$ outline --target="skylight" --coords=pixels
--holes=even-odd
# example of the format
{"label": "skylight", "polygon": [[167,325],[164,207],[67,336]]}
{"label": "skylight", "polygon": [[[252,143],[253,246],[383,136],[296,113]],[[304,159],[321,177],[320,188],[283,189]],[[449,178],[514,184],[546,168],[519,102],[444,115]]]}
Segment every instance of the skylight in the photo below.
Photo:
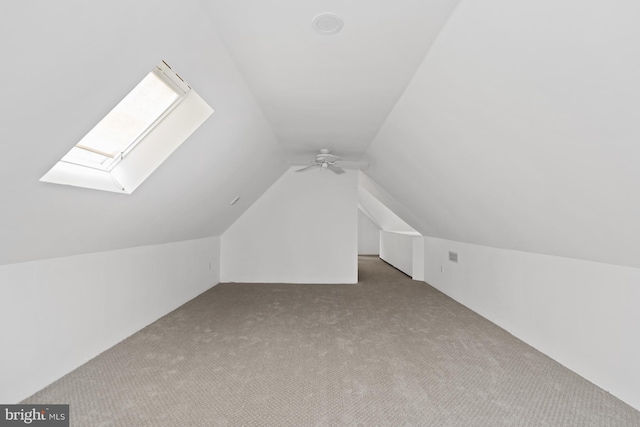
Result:
{"label": "skylight", "polygon": [[40,181],[118,192],[131,193],[194,131],[212,114],[213,110],[163,60],[137,86],[86,135],[43,177]]}
{"label": "skylight", "polygon": [[61,159],[70,163],[87,164],[96,167],[108,169],[114,161],[122,155],[148,129],[153,125],[155,121],[179,99],[180,95],[166,83],[161,78],[156,71],[152,71],[65,156]]}

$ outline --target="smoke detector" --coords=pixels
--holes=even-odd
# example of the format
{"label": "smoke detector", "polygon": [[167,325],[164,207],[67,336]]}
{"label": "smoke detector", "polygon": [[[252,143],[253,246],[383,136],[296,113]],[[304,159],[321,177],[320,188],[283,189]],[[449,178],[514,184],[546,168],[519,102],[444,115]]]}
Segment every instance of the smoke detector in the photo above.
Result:
{"label": "smoke detector", "polygon": [[313,19],[312,24],[313,28],[318,32],[325,35],[329,35],[337,33],[342,29],[343,25],[342,19],[338,16],[332,13],[325,13],[318,15]]}

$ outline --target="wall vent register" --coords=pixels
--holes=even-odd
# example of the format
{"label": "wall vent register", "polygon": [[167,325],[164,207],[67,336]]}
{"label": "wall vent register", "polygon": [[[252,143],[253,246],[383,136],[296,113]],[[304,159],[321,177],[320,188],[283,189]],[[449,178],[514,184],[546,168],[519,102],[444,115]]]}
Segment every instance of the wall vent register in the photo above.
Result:
{"label": "wall vent register", "polygon": [[211,107],[163,60],[114,108],[75,145],[39,181],[130,194],[213,113]]}

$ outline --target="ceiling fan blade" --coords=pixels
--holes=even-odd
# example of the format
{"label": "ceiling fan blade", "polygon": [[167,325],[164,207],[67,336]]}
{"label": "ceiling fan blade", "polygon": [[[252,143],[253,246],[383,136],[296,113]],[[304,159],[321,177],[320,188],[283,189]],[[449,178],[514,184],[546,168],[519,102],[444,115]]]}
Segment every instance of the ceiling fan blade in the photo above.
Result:
{"label": "ceiling fan blade", "polygon": [[368,168],[369,164],[365,162],[345,161],[336,161],[336,165],[342,168],[349,169],[356,169],[365,170]]}
{"label": "ceiling fan blade", "polygon": [[304,168],[296,170],[295,172],[300,172],[308,170],[315,167],[320,166],[317,164],[312,164],[312,165],[304,167]]}
{"label": "ceiling fan blade", "polygon": [[331,164],[330,164],[326,167],[329,169],[333,172],[337,174],[341,174],[345,173],[345,170],[344,170],[339,167],[335,166]]}
{"label": "ceiling fan blade", "polygon": [[315,156],[317,160],[328,161],[335,161],[340,159],[340,157],[332,154],[320,154]]}

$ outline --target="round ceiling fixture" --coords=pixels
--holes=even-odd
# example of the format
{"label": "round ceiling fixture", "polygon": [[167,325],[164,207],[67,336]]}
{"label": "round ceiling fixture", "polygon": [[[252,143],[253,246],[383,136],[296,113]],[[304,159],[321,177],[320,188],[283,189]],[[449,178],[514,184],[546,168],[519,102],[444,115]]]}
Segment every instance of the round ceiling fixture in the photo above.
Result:
{"label": "round ceiling fixture", "polygon": [[343,22],[341,18],[336,15],[332,13],[323,13],[315,17],[312,22],[313,28],[318,32],[322,34],[329,35],[334,34],[340,31],[343,26]]}

